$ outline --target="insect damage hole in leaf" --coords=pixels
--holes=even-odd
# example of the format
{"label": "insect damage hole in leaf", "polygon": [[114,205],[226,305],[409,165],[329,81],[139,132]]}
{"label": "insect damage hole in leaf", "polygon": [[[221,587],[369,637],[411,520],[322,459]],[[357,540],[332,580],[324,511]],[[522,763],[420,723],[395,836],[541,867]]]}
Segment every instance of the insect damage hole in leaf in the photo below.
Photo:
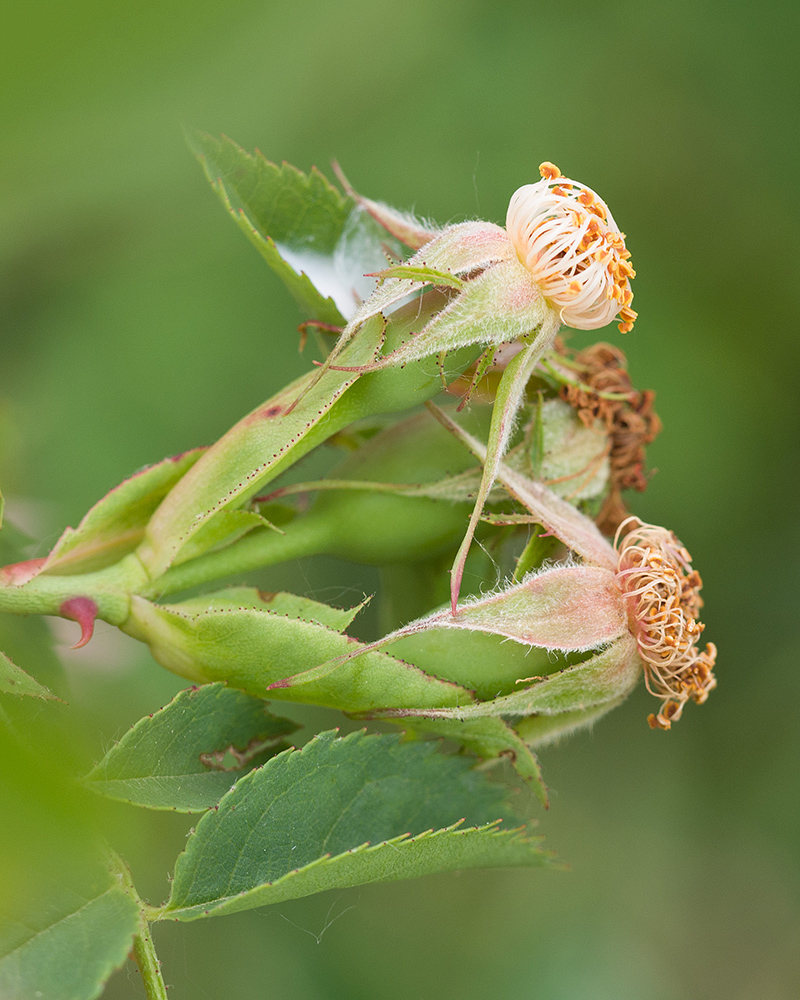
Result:
{"label": "insect damage hole in leaf", "polygon": [[272,715],[263,700],[218,683],[184,690],[163,709],[141,720],[110,750],[85,779],[87,786],[105,796],[149,808],[191,812],[202,811],[214,806],[239,777],[289,746],[283,738],[299,728],[293,721]]}

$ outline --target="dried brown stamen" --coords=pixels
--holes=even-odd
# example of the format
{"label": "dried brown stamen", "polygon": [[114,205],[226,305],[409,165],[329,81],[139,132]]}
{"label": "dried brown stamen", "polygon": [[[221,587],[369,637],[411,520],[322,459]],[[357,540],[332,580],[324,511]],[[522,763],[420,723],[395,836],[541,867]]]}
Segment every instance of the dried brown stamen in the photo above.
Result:
{"label": "dried brown stamen", "polygon": [[597,519],[598,526],[607,534],[612,534],[628,514],[620,493],[628,488],[643,492],[648,482],[645,472],[645,446],[653,441],[660,432],[663,425],[653,408],[655,393],[649,390],[640,392],[633,387],[627,368],[627,359],[622,351],[608,343],[599,343],[571,356],[560,341],[555,347],[569,362],[570,368],[575,370],[577,377],[573,383],[561,385],[560,396],[576,409],[585,426],[591,426],[600,418],[609,437],[610,445],[611,491]]}

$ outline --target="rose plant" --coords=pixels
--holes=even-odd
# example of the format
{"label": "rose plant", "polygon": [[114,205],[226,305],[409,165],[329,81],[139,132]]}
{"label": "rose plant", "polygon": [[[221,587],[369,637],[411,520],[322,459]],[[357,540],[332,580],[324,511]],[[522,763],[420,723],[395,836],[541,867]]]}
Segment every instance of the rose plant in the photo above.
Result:
{"label": "rose plant", "polygon": [[[675,535],[627,515],[621,492],[646,487],[645,448],[660,430],[651,394],[633,388],[623,353],[604,343],[568,349],[561,326],[592,331],[617,318],[624,333],[633,326],[630,253],[610,212],[598,194],[544,162],[540,179],[512,196],[505,227],[483,221],[437,227],[357,194],[337,167],[343,193],[315,169],[309,175],[246,153],[228,140],[199,134],[191,140],[210,181],[242,231],[283,280],[305,314],[300,342],[312,339],[319,356],[309,370],[243,418],[216,443],[150,465],[111,490],[40,559],[13,559],[0,572],[0,611],[19,616],[56,615],[78,623],[77,648],[89,643],[98,617],[147,645],[158,663],[191,682],[168,706],[138,722],[85,774],[63,773],[39,812],[29,807],[21,836],[10,840],[0,928],[0,993],[5,997],[94,997],[131,950],[151,998],[167,995],[149,927],[153,921],[202,919],[340,887],[476,866],[541,866],[555,863],[531,830],[522,788],[548,805],[535,748],[592,723],[624,700],[642,676],[661,703],[649,723],[668,730],[690,700],[702,703],[714,685],[714,646],[699,650],[700,579]],[[123,860],[70,810],[105,797],[144,808],[200,814],[161,906],[142,901]],[[294,593],[263,593],[246,579],[255,570],[319,554],[380,566],[382,638],[357,638],[362,607],[338,608]],[[1,719],[8,801],[23,798],[28,784],[53,784],[35,746],[43,728],[20,705],[38,703],[62,711],[35,668],[0,655]],[[297,724],[272,709],[272,701],[327,706],[366,724],[343,738],[325,731],[297,749],[290,741]],[[27,866],[47,824],[65,828],[63,853]],[[325,476],[304,480],[297,462],[313,451],[327,467]],[[13,528],[4,527],[6,555],[14,550]]]}

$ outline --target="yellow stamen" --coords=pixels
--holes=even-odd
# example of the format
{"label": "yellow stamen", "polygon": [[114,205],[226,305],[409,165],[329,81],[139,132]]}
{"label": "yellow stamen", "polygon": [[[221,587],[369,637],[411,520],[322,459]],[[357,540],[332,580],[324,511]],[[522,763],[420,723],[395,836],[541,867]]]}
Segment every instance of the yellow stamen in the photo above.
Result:
{"label": "yellow stamen", "polygon": [[562,176],[561,172],[557,166],[548,161],[545,161],[539,165],[539,169],[540,175],[548,180],[559,178]]}

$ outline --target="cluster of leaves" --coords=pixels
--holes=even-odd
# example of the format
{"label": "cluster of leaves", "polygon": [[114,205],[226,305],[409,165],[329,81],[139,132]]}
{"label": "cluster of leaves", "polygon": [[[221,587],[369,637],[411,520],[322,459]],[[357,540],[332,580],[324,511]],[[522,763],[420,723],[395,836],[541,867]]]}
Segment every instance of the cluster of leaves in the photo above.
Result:
{"label": "cluster of leaves", "polygon": [[[30,789],[20,784],[36,765],[20,763],[21,751],[6,737],[4,802],[27,820],[21,858],[19,837],[5,836],[3,918],[0,922],[0,995],[7,997],[93,997],[133,946],[148,955],[147,922],[165,919],[193,920],[287,900],[329,889],[468,867],[547,864],[549,856],[520,828],[521,822],[509,808],[504,788],[471,769],[467,758],[441,755],[431,743],[402,743],[399,735],[322,733],[297,751],[286,743],[296,724],[271,714],[264,701],[218,684],[184,690],[162,710],[136,724],[81,781],[82,788],[138,806],[203,814],[176,863],[169,900],[157,909],[140,901],[123,862],[99,843],[82,816],[53,816],[53,795],[31,806]],[[57,791],[62,798],[80,793],[64,781]],[[158,977],[156,964],[149,992],[154,996]]]}
{"label": "cluster of leaves", "polygon": [[[150,997],[165,996],[148,926],[154,921],[202,919],[330,889],[478,866],[539,866],[552,863],[509,800],[510,790],[473,766],[467,756],[442,754],[434,742],[406,742],[398,735],[322,733],[297,750],[288,743],[295,723],[272,714],[263,696],[271,680],[260,640],[258,674],[236,675],[245,658],[231,636],[229,611],[270,637],[279,679],[347,652],[353,641],[342,634],[354,615],[300,598],[239,590],[185,600],[173,606],[152,604],[142,590],[139,630],[149,613],[154,634],[174,629],[207,667],[225,658],[226,680],[186,689],[160,711],[139,721],[87,775],[53,767],[37,742],[42,730],[19,705],[56,701],[61,688],[25,673],[9,655],[0,655],[2,798],[15,824],[4,824],[0,857],[0,996],[12,998],[94,998],[133,948]],[[341,327],[356,304],[348,299],[357,277],[386,266],[386,253],[400,255],[399,246],[350,195],[340,195],[316,170],[309,175],[246,154],[228,141],[202,137],[197,150],[215,188],[245,233],[285,282],[322,338],[327,326]],[[161,535],[156,513],[204,452],[196,450],[158,464],[122,484],[92,509],[75,531],[68,529],[43,564],[29,570],[41,574],[44,612],[47,581],[106,572],[138,550],[158,584],[156,596],[183,590],[188,580],[180,575],[200,557],[224,557],[238,540],[281,546],[276,502],[218,509],[196,494],[183,508],[176,502]],[[175,865],[169,898],[159,907],[141,900],[124,863],[99,837],[91,821],[94,797],[110,798],[143,808],[203,814]],[[334,699],[324,675],[306,676],[282,696],[364,712],[386,703],[386,684],[418,704],[456,705],[498,693],[481,676],[456,676],[464,661],[426,673],[383,652],[374,652],[366,670],[344,665]],[[446,482],[400,487],[373,469],[358,495],[363,503],[424,497],[449,500],[426,525],[415,524],[420,551],[439,551],[456,543],[467,499],[475,492],[481,471],[464,451]],[[307,386],[306,409],[280,431],[297,444],[293,458],[375,408],[374,381],[364,377],[353,394],[354,374],[329,372],[340,388],[317,405],[312,381],[287,388],[286,402]],[[429,723],[428,730],[450,735],[461,725],[464,745],[493,756],[513,739],[533,781],[538,781],[535,759],[497,714],[459,723]],[[421,401],[439,390],[439,372],[416,370],[382,380],[381,411],[407,408],[410,391]],[[350,556],[359,543],[380,563],[380,545],[362,537],[372,517],[361,517],[349,491],[359,475],[351,470],[342,477],[351,546],[340,531],[332,535]],[[284,461],[266,419],[246,446],[273,458],[236,498],[254,498]],[[357,364],[373,356],[385,333],[378,316],[340,359]],[[124,623],[111,590],[102,612],[108,621]],[[511,684],[531,666],[514,663],[506,668]],[[308,650],[291,670],[300,632]],[[410,638],[404,650],[424,657]],[[490,651],[502,667],[498,641]],[[462,368],[478,354],[467,351]],[[280,623],[292,623],[283,639]]]}

